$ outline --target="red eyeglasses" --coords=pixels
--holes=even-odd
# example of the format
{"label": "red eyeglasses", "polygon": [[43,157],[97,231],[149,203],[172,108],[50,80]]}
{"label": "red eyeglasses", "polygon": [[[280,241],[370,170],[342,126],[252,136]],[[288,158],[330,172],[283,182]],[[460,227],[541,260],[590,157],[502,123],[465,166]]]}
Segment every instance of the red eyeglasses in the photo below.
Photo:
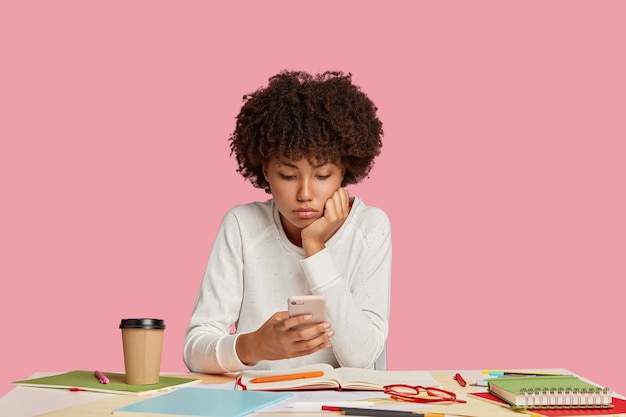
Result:
{"label": "red eyeglasses", "polygon": [[[403,401],[419,403],[451,402],[464,403],[467,401],[458,399],[457,398],[455,393],[435,387],[413,386],[402,384],[395,384],[391,385],[387,385],[383,387],[383,392],[390,395],[392,399]],[[423,393],[426,395],[421,395]]]}

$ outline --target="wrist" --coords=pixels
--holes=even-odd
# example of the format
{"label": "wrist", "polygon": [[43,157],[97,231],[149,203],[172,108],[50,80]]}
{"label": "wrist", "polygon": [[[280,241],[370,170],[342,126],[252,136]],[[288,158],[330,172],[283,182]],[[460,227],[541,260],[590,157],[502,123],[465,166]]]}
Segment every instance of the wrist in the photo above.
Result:
{"label": "wrist", "polygon": [[325,249],[325,245],[323,242],[309,241],[303,241],[303,249],[305,253],[305,257],[309,257],[312,256]]}
{"label": "wrist", "polygon": [[240,334],[236,341],[235,348],[236,353],[240,361],[247,366],[253,365],[260,360],[254,356],[255,349],[250,347],[255,346],[254,339],[254,335],[251,333]]}

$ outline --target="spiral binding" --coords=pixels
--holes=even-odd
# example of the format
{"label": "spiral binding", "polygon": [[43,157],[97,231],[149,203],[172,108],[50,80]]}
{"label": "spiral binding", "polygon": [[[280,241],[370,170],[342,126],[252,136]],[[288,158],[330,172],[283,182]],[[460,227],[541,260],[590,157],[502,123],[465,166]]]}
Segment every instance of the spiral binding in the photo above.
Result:
{"label": "spiral binding", "polygon": [[612,402],[612,391],[606,388],[588,389],[556,388],[548,389],[522,389],[521,392],[524,396],[524,404],[518,405],[519,408],[530,408],[547,409],[552,408],[556,409],[561,408],[579,408],[583,409],[588,408],[592,409],[613,407]]}

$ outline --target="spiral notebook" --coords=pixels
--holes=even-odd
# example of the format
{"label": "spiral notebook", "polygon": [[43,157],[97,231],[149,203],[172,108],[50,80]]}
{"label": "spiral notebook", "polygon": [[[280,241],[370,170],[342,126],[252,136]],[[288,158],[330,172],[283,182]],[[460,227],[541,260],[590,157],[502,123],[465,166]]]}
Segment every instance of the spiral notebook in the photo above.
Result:
{"label": "spiral notebook", "polygon": [[592,384],[572,375],[562,375],[558,376],[539,376],[507,377],[488,379],[488,388],[489,392],[505,401],[514,407],[526,409],[565,408],[587,409],[612,408],[612,392],[608,389]]}
{"label": "spiral notebook", "polygon": [[[614,396],[612,399],[612,407],[608,408],[596,408],[592,409],[586,408],[553,408],[551,409],[545,408],[538,410],[534,409],[525,411],[539,417],[577,417],[581,416],[586,417],[626,417],[626,400],[621,399]],[[493,404],[501,406],[508,406],[508,403],[488,392],[473,392],[467,394],[469,398],[475,398]]]}

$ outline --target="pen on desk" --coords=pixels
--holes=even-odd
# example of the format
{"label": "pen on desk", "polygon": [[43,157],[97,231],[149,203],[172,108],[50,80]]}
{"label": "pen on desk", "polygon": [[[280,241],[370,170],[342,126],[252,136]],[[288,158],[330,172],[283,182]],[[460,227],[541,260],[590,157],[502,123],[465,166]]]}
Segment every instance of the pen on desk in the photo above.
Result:
{"label": "pen on desk", "polygon": [[312,408],[312,407],[321,409],[322,406],[347,407],[371,407],[375,405],[375,403],[371,401],[360,401],[357,400],[353,401],[328,401],[320,402],[310,401],[292,402],[286,405],[287,407],[294,408]]}
{"label": "pen on desk", "polygon": [[466,382],[464,378],[462,377],[460,373],[456,373],[453,379],[455,379],[461,387],[465,387],[467,383]]}
{"label": "pen on desk", "polygon": [[94,373],[94,376],[98,379],[101,384],[107,384],[110,382],[108,377],[107,377],[99,371],[97,369]]}
{"label": "pen on desk", "polygon": [[279,375],[264,377],[260,377],[254,378],[249,381],[252,383],[263,383],[283,381],[294,380],[299,379],[320,377],[324,375],[323,371],[313,371],[315,372],[310,372],[289,374]]}
{"label": "pen on desk", "polygon": [[529,371],[506,371],[486,370],[482,370],[483,374],[487,374],[490,376],[560,376],[564,374],[556,373],[535,372]]}
{"label": "pen on desk", "polygon": [[367,408],[369,409],[344,407],[322,406],[322,410],[327,411],[334,411],[339,412],[344,415],[364,416],[371,417],[444,417],[444,414],[436,413],[416,413],[409,411],[396,410],[376,409]]}

